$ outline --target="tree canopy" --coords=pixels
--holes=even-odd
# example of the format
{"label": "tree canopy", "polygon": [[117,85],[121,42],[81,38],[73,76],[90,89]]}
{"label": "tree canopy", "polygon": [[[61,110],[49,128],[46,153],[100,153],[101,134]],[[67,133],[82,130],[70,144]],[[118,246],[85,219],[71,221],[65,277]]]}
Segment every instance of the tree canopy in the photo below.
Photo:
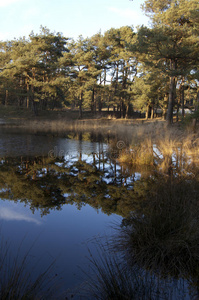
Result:
{"label": "tree canopy", "polygon": [[[53,33],[47,28],[41,26],[39,35],[32,32],[28,38],[22,38],[0,43],[0,102],[4,105],[16,105],[29,107],[37,114],[39,110],[70,107],[79,109],[79,117],[81,118],[84,109],[90,109],[93,114],[100,113],[103,108],[112,109],[118,117],[127,117],[132,116],[133,111],[141,111],[146,112],[146,117],[153,117],[158,109],[162,109],[165,113],[168,123],[173,123],[173,110],[181,107],[184,115],[184,104],[188,105],[190,108],[197,107],[199,100],[198,84],[199,20],[199,5],[197,0],[146,0],[142,6],[143,11],[150,17],[151,27],[141,26],[135,32],[133,27],[127,26],[109,29],[103,34],[99,32],[89,38],[79,37],[76,41],[65,37],[60,33]],[[185,89],[191,93],[186,97]]]}

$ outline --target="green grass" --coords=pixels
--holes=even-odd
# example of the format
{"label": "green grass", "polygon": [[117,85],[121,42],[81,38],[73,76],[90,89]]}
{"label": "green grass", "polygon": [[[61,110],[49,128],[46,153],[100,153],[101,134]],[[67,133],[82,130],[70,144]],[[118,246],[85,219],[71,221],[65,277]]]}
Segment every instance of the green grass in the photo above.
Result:
{"label": "green grass", "polygon": [[60,110],[45,110],[39,111],[39,115],[35,116],[33,111],[24,107],[12,106],[8,106],[0,105],[0,118],[3,118],[7,120],[19,121],[34,120],[50,120],[48,121],[55,120],[59,120],[63,118],[65,119],[72,120],[78,119],[78,111],[64,110],[66,111]]}

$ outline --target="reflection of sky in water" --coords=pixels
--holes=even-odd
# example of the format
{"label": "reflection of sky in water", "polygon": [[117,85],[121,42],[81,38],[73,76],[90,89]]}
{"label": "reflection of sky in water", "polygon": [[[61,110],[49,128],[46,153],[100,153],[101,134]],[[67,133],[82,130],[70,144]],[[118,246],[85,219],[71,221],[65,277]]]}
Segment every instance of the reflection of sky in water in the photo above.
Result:
{"label": "reflection of sky in water", "polygon": [[[81,269],[89,273],[88,258],[88,246],[92,251],[93,256],[98,255],[94,243],[99,241],[103,237],[109,238],[114,231],[114,224],[121,224],[122,218],[113,214],[108,216],[101,212],[101,209],[95,209],[87,205],[83,205],[80,210],[77,203],[76,205],[64,204],[60,211],[51,209],[50,214],[40,217],[39,209],[36,208],[33,215],[28,204],[18,202],[4,200],[0,200],[0,223],[1,233],[5,240],[11,241],[13,246],[13,252],[16,252],[25,236],[27,247],[22,250],[26,253],[28,247],[36,241],[31,253],[35,259],[34,262],[42,256],[50,263],[52,259],[56,260],[55,270],[57,274],[63,278],[64,285],[64,289],[71,288],[83,282],[83,273],[79,270]],[[0,135],[0,156],[7,156],[48,155],[55,157],[64,156],[65,162],[57,162],[57,166],[70,167],[80,158],[87,163],[93,164],[95,160],[95,166],[99,169],[104,171],[102,178],[108,185],[115,178],[119,179],[122,172],[122,167],[109,161],[102,162],[102,158],[106,157],[108,146],[103,143],[93,143],[86,141],[80,141],[63,138],[58,138],[29,135]],[[132,176],[127,175],[125,183],[130,190],[133,181],[140,179],[141,175],[136,173]],[[110,199],[110,194],[104,194],[105,199]],[[176,281],[176,290],[179,289],[179,282]],[[70,194],[65,193],[63,197],[67,198]],[[46,167],[41,170],[47,172]],[[79,169],[74,167],[73,172]],[[37,176],[42,177],[42,172]],[[2,193],[7,191],[2,189]],[[4,160],[0,161],[3,165]]]}
{"label": "reflection of sky in water", "polygon": [[[99,243],[99,239],[104,236],[110,236],[113,231],[112,224],[118,221],[120,223],[122,218],[116,215],[108,216],[104,214],[99,210],[92,208],[88,205],[83,206],[79,211],[75,205],[64,205],[61,211],[51,211],[50,214],[40,218],[38,210],[32,215],[29,207],[21,203],[14,203],[10,201],[0,201],[1,206],[0,211],[0,221],[1,233],[5,240],[11,241],[11,245],[14,245],[13,250],[18,248],[25,236],[25,243],[29,243],[27,247],[36,241],[36,243],[31,252],[34,257],[34,262],[43,255],[49,263],[54,259],[56,260],[55,267],[56,273],[63,278],[64,286],[65,289],[71,288],[80,283],[83,279],[83,274],[79,268],[89,273],[88,262],[88,252],[87,247],[91,248],[94,255],[96,250],[93,243],[96,239]],[[23,249],[25,254],[27,249]]]}
{"label": "reflection of sky in water", "polygon": [[[10,241],[14,244],[16,249],[26,235],[30,244],[37,240],[36,247],[34,247],[32,252],[33,256],[39,258],[43,253],[45,257],[56,258],[56,272],[64,278],[64,285],[66,289],[72,287],[81,282],[83,274],[80,270],[81,268],[88,272],[87,260],[84,258],[89,255],[87,249],[89,241],[95,239],[99,240],[99,236],[110,235],[112,231],[110,224],[120,217],[114,215],[108,216],[102,213],[101,210],[94,209],[87,205],[83,206],[79,211],[75,205],[63,205],[61,211],[51,211],[50,214],[40,218],[39,211],[36,210],[33,216],[28,205],[24,207],[22,203],[14,203],[10,201],[4,201],[0,211],[0,224],[2,224],[2,232],[5,239]],[[0,154],[13,156],[34,154],[32,155],[48,154],[50,150],[54,157],[64,154],[67,165],[71,165],[78,159],[81,151],[83,160],[92,164],[93,158],[92,154],[101,151],[102,144],[58,138],[54,138],[30,136],[23,136],[11,135],[5,140],[0,137]],[[103,144],[105,150],[107,146]]]}
{"label": "reflection of sky in water", "polygon": [[42,223],[38,220],[34,218],[18,212],[15,210],[10,208],[2,207],[0,209],[0,220],[13,221],[25,221],[34,223],[38,225]]}
{"label": "reflection of sky in water", "polygon": [[[36,240],[36,245],[31,252],[34,257],[39,259],[43,254],[50,263],[52,258],[56,260],[56,272],[64,279],[64,288],[67,289],[76,285],[82,282],[83,273],[80,270],[80,268],[88,272],[88,261],[86,257],[88,254],[87,246],[92,247],[91,242],[96,238],[99,242],[99,237],[111,235],[113,229],[111,224],[117,220],[121,221],[121,217],[115,215],[107,216],[99,210],[93,208],[88,205],[84,205],[81,210],[75,205],[63,205],[61,211],[51,210],[50,214],[40,217],[40,213],[36,207],[33,215],[28,204],[17,202],[9,201],[5,199],[0,201],[0,221],[1,233],[6,241],[7,239],[13,246],[13,251],[18,248],[25,236],[26,249],[22,249],[25,253],[30,245]],[[64,138],[57,138],[42,136],[11,134],[4,134],[0,133],[0,157],[13,156],[46,155],[53,154],[54,157],[65,156],[65,163],[68,167],[78,160],[81,152],[82,159],[89,163],[93,163],[93,153],[96,153],[96,161],[99,158],[98,153],[108,148],[104,143],[93,143],[86,141],[71,140]],[[96,250],[94,246],[93,255]]]}

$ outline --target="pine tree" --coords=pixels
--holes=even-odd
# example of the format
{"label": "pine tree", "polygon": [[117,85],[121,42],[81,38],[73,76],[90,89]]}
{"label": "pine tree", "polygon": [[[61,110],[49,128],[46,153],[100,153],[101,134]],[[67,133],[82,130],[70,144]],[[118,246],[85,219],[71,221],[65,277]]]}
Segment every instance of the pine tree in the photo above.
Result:
{"label": "pine tree", "polygon": [[37,114],[39,108],[44,108],[52,102],[51,107],[55,105],[56,100],[61,101],[63,98],[62,86],[63,84],[62,75],[60,71],[59,59],[63,56],[63,52],[67,51],[66,44],[67,39],[57,32],[57,34],[51,33],[47,28],[41,27],[41,31],[39,35],[32,32],[27,40],[24,38],[10,42],[9,55],[9,60],[5,61],[0,76],[9,87],[11,81],[13,97],[18,99],[18,104],[29,106],[34,110],[35,114]]}
{"label": "pine tree", "polygon": [[198,50],[198,38],[197,31],[198,25],[195,25],[196,17],[196,13],[198,10],[198,4],[196,0],[169,1],[147,0],[143,7],[146,13],[150,15],[152,22],[152,28],[141,27],[138,32],[138,48],[140,52],[146,53],[149,60],[165,74],[169,79],[169,96],[168,103],[167,120],[169,124],[173,122],[173,109],[175,98],[175,92],[178,75],[184,75],[184,69],[186,64],[187,76],[193,68],[194,69],[196,61],[198,61],[196,54],[196,47]]}

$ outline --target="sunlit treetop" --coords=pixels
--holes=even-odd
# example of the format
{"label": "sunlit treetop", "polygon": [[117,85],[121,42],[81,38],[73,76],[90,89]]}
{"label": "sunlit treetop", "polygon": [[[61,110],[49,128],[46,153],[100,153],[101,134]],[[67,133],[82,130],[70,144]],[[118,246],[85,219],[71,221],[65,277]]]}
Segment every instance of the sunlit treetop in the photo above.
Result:
{"label": "sunlit treetop", "polygon": [[146,0],[144,4],[142,5],[142,9],[145,13],[146,15],[150,17],[153,22],[161,24],[162,23],[167,24],[176,22],[180,25],[195,23],[197,22],[196,18],[197,14],[199,17],[199,4],[198,0]]}

